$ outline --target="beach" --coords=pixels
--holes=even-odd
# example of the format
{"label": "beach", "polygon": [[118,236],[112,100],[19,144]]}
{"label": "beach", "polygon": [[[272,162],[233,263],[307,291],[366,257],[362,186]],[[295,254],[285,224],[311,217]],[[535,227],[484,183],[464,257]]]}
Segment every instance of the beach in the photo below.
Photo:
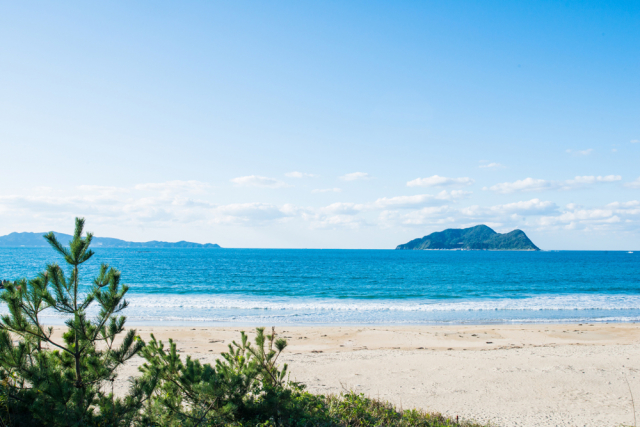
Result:
{"label": "beach", "polygon": [[[584,323],[575,324],[484,325],[480,326],[375,326],[283,327],[275,329],[279,336],[287,338],[289,345],[279,360],[289,364],[291,380],[303,382],[312,393],[328,394],[351,390],[391,402],[403,408],[417,408],[506,427],[596,426],[600,427],[634,425],[631,393],[640,400],[640,325],[625,323]],[[239,340],[239,331],[253,332],[252,327],[199,327],[141,326],[136,329],[145,341],[152,334],[166,343],[172,337],[181,353],[211,364],[232,340]],[[144,360],[135,356],[121,372],[115,386],[116,394],[126,391],[128,378],[139,375],[138,367]]]}

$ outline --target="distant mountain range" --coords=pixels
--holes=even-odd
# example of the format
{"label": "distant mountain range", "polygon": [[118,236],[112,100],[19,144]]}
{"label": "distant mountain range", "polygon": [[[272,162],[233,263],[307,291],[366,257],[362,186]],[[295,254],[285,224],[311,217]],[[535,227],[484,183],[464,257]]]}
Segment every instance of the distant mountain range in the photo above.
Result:
{"label": "distant mountain range", "polygon": [[[210,243],[202,244],[184,241],[174,242],[151,241],[147,242],[131,242],[113,238],[103,237],[94,237],[92,241],[92,247],[115,248],[213,248],[222,248],[217,244]],[[44,233],[36,233],[24,232],[20,233],[14,232],[4,236],[0,236],[0,247],[48,247],[49,245],[43,237]],[[57,238],[61,243],[66,245],[73,237],[67,234],[54,232]]]}
{"label": "distant mountain range", "polygon": [[462,229],[448,229],[441,232],[435,232],[425,237],[412,240],[406,244],[402,244],[396,247],[397,250],[499,250],[539,251],[540,250],[526,235],[523,231],[517,229],[508,233],[502,234],[496,232],[486,225],[479,225],[470,228]]}

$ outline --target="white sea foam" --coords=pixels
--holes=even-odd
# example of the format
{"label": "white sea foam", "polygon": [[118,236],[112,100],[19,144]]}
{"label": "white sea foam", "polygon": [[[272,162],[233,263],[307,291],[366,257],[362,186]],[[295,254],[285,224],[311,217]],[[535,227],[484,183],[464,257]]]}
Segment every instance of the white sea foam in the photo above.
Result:
{"label": "white sea foam", "polygon": [[200,296],[164,295],[152,296],[128,296],[131,310],[160,309],[187,312],[191,310],[262,310],[308,312],[327,311],[397,311],[420,312],[473,311],[519,310],[631,310],[640,309],[640,296],[595,294],[591,295],[574,294],[561,296],[537,296],[525,298],[501,298],[477,300],[473,299],[453,301],[431,300],[412,300],[408,301],[394,300],[353,300],[282,298],[259,298]]}
{"label": "white sea foam", "polygon": [[[130,305],[126,312],[127,317],[134,322],[174,322],[178,323],[207,322],[234,324],[365,324],[488,323],[609,322],[640,322],[640,296],[599,294],[590,296],[584,294],[536,296],[521,298],[472,299],[452,301],[434,300],[342,300],[262,297],[229,297],[185,295],[134,295],[127,296]],[[52,312],[46,312],[42,315],[60,323],[61,319]],[[95,316],[96,306],[87,313]],[[5,308],[0,305],[0,314]]]}

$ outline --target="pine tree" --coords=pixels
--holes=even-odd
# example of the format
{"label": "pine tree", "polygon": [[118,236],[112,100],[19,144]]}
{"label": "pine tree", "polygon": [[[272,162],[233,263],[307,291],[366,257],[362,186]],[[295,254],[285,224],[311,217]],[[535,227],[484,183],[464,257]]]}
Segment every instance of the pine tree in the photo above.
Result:
{"label": "pine tree", "polygon": [[[18,425],[33,422],[38,425],[65,426],[111,426],[130,425],[139,414],[139,409],[150,392],[145,392],[154,382],[133,381],[128,397],[118,400],[110,392],[118,369],[145,346],[133,330],[125,331],[125,317],[119,314],[129,305],[124,298],[129,288],[120,282],[121,275],[119,271],[103,263],[91,286],[83,285],[81,279],[81,268],[95,253],[89,249],[93,236],[90,232],[83,237],[84,219],[76,218],[74,235],[68,247],[64,247],[52,232],[43,236],[56,252],[62,256],[69,269],[67,273],[57,264],[50,264],[34,279],[3,283],[5,289],[0,292],[0,300],[7,304],[9,313],[0,318],[0,386],[5,398],[5,406],[13,410],[14,418],[29,413]],[[43,325],[41,316],[45,309],[66,317],[66,330],[60,339],[54,336],[54,328]],[[98,313],[92,317],[87,314],[94,306]],[[117,336],[125,334],[118,346],[115,342]],[[17,345],[12,341],[19,337]]]}
{"label": "pine tree", "polygon": [[287,345],[286,339],[276,338],[275,328],[269,336],[264,333],[264,328],[256,328],[255,346],[251,344],[247,335],[241,331],[240,343],[233,341],[229,346],[229,351],[221,354],[215,365],[203,364],[187,355],[184,363],[178,353],[176,343],[170,339],[168,349],[152,335],[149,342],[140,353],[147,361],[140,368],[143,374],[142,380],[156,384],[153,397],[145,411],[149,421],[154,425],[186,427],[244,425],[298,425],[289,421],[300,416],[300,407],[293,397],[302,395],[302,385],[287,380],[287,365],[278,366],[277,359]]}

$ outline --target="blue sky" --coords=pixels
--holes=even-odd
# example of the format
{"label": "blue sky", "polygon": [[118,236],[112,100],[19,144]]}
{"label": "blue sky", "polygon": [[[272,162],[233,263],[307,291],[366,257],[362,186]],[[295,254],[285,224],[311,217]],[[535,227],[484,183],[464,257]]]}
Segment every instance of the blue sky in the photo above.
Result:
{"label": "blue sky", "polygon": [[188,240],[240,247],[386,248],[441,229],[486,223],[501,232],[521,227],[543,249],[640,249],[640,2],[398,2],[3,2],[0,11],[0,235],[15,231],[71,230],[73,216],[85,216],[95,234],[134,240]]}

